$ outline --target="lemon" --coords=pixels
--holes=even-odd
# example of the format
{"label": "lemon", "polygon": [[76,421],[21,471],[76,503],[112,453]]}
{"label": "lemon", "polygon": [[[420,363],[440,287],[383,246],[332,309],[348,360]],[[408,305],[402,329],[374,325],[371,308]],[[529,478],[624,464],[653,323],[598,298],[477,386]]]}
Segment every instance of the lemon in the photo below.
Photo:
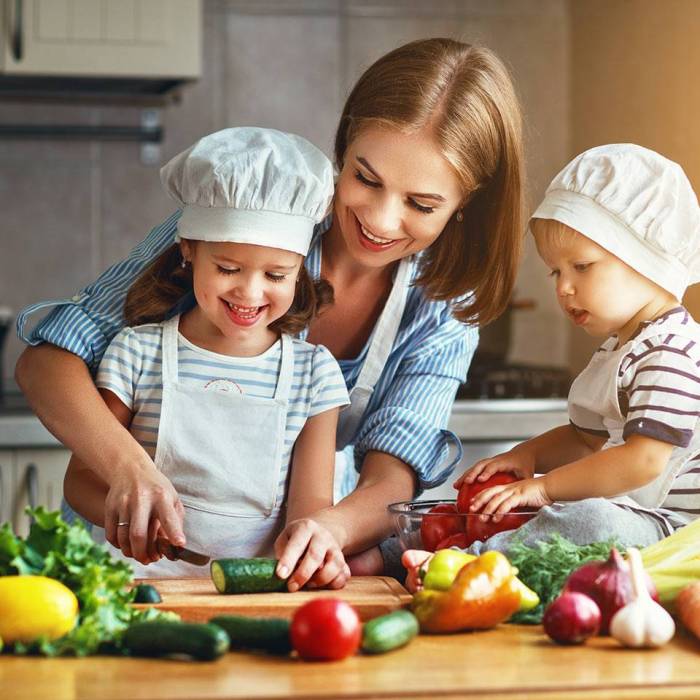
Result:
{"label": "lemon", "polygon": [[6,643],[12,643],[17,641],[30,642],[43,635],[52,641],[66,634],[74,627],[78,612],[78,602],[73,592],[57,580],[41,576],[0,576],[0,637]]}

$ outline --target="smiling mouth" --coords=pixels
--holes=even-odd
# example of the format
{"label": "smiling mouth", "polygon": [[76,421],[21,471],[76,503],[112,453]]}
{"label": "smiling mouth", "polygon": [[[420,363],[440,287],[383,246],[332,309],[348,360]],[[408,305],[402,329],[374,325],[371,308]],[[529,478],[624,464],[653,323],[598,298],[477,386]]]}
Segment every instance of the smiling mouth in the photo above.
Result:
{"label": "smiling mouth", "polygon": [[357,220],[358,225],[360,232],[360,237],[366,247],[368,247],[373,250],[381,250],[389,248],[398,243],[398,239],[392,239],[380,237],[373,233]]}
{"label": "smiling mouth", "polygon": [[225,304],[233,316],[245,322],[249,322],[255,320],[266,307],[267,306],[245,306],[234,304],[225,300],[223,300]]}

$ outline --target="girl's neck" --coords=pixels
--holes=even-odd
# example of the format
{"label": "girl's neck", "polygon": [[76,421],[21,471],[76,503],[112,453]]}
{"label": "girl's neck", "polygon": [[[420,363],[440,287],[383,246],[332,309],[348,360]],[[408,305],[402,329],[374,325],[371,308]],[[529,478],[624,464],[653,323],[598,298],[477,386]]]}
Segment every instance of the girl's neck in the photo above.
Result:
{"label": "girl's neck", "polygon": [[179,332],[191,343],[202,349],[222,355],[234,357],[253,357],[263,354],[279,339],[279,334],[265,327],[240,333],[237,337],[227,337],[212,323],[207,319],[199,306],[196,306],[181,316],[179,326]]}

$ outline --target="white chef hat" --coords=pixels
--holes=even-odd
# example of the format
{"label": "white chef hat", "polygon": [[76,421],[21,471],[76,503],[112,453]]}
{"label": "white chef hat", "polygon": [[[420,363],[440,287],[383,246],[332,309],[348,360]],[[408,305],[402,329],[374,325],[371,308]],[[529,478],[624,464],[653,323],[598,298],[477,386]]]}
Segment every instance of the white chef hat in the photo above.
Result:
{"label": "white chef hat", "polygon": [[553,179],[532,218],[554,219],[581,233],[681,300],[687,285],[700,281],[700,211],[697,198],[685,174],[679,165],[648,149],[632,144],[613,144],[592,148],[579,155]]}
{"label": "white chef hat", "polygon": [[332,163],[319,149],[300,136],[266,128],[241,127],[225,129],[206,136],[168,162],[160,171],[161,181],[166,191],[183,209],[177,228],[177,238],[222,242],[240,242],[284,249],[306,255],[315,225],[323,219],[329,210],[334,190]]}

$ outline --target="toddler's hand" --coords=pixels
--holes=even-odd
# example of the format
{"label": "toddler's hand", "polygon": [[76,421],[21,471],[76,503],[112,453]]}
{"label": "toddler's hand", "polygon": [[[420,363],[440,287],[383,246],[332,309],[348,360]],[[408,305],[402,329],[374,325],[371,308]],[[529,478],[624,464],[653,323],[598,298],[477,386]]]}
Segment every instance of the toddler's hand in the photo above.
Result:
{"label": "toddler's hand", "polygon": [[277,539],[274,546],[276,555],[279,560],[276,572],[280,578],[288,578],[288,590],[293,592],[305,585],[315,588],[342,588],[350,576],[350,571],[339,545],[330,531],[311,518],[304,518],[290,522]]}
{"label": "toddler's hand", "polygon": [[511,484],[494,486],[486,489],[475,496],[470,506],[470,512],[478,512],[493,516],[494,523],[500,521],[504,515],[514,508],[527,506],[538,508],[552,503],[545,490],[543,478],[528,478]]}
{"label": "toddler's hand", "polygon": [[405,586],[409,592],[414,593],[422,588],[422,581],[420,575],[421,568],[427,565],[434,553],[423,550],[407,550],[402,553],[401,562],[407,572],[407,576]]}
{"label": "toddler's hand", "polygon": [[535,467],[534,463],[523,454],[514,449],[504,453],[477,461],[474,465],[457,479],[453,484],[454,488],[459,489],[463,483],[483,482],[498,472],[510,472],[520,479],[527,479],[533,477]]}

